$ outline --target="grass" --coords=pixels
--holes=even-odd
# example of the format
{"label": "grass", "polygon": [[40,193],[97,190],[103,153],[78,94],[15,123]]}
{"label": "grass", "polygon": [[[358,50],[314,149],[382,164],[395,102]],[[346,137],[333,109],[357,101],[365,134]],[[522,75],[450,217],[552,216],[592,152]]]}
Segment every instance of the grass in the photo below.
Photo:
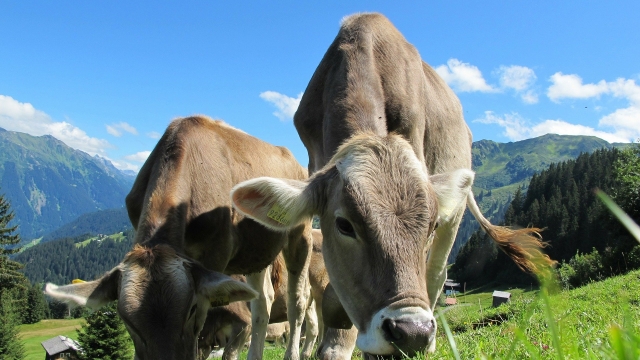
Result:
{"label": "grass", "polygon": [[123,232],[120,232],[115,234],[104,236],[106,235],[100,235],[89,238],[81,242],[75,243],[75,247],[77,248],[81,248],[86,246],[90,243],[94,241],[102,241],[108,239],[112,239],[117,242],[120,242],[126,239],[126,237]]}
{"label": "grass", "polygon": [[[549,294],[546,290],[532,289],[498,289],[512,292],[512,301],[497,308],[491,308],[491,291],[496,288],[490,285],[467,292],[465,302],[453,307],[441,309],[438,313],[437,351],[433,354],[419,354],[413,360],[458,359],[640,359],[640,270],[628,274],[593,283],[577,289]],[[264,356],[265,360],[282,359],[285,349],[281,347],[266,348]],[[356,359],[362,358],[357,350],[351,358]],[[245,350],[240,359],[247,359]]]}
{"label": "grass", "polygon": [[[459,305],[442,309],[438,315],[437,351],[433,354],[415,356],[416,360],[450,359],[640,359],[640,271],[634,271],[625,275],[611,278],[568,291],[549,294],[546,290],[532,289],[511,289],[490,284],[479,288],[468,290],[465,296],[458,296]],[[75,331],[83,320],[46,320],[37,324],[20,326],[20,330],[26,349],[27,359],[42,358],[43,349],[39,343],[57,335],[62,335],[76,338]],[[491,292],[496,289],[512,292],[512,301],[497,308],[491,308]],[[265,344],[264,360],[282,359],[286,349],[282,346]],[[351,358],[358,359],[362,356],[356,350]],[[239,357],[246,360],[246,350]]]}
{"label": "grass", "polygon": [[43,320],[35,324],[28,324],[19,326],[20,337],[24,343],[25,349],[25,359],[27,360],[44,358],[44,350],[40,343],[58,335],[62,335],[70,338],[77,339],[76,331],[84,321],[83,319],[50,319],[48,320]]}
{"label": "grass", "polygon": [[576,289],[551,295],[546,290],[523,293],[519,299],[494,309],[486,309],[482,314],[468,310],[463,306],[458,306],[444,313],[448,325],[452,330],[451,338],[447,338],[442,325],[438,333],[438,344],[436,353],[425,357],[429,359],[446,359],[455,358],[453,350],[448,344],[453,340],[462,359],[632,359],[640,358],[640,340],[637,335],[640,324],[640,271],[635,271],[626,275],[612,278]]}

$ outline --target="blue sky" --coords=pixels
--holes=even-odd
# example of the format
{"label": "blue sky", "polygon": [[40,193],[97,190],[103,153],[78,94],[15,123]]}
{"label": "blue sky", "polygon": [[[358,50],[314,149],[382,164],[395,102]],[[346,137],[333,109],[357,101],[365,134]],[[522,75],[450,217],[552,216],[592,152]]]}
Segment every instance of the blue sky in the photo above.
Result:
{"label": "blue sky", "polygon": [[77,149],[108,158],[121,169],[138,169],[172,118],[200,113],[218,118],[268,142],[289,147],[305,167],[308,157],[290,118],[314,70],[337,33],[341,17],[358,12],[375,11],[385,14],[458,94],[475,140],[514,141],[550,133],[595,135],[610,141],[630,142],[640,137],[640,1],[460,1],[452,2],[416,1],[229,2],[199,1],[175,2],[87,1],[1,1],[0,8],[0,127],[36,135],[51,134]]}

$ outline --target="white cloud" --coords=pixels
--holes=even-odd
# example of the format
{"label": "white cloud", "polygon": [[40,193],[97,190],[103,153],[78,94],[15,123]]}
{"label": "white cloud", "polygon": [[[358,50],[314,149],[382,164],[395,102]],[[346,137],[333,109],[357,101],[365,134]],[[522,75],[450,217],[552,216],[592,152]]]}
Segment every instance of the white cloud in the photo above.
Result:
{"label": "white cloud", "polygon": [[502,65],[497,71],[500,77],[500,83],[502,88],[510,88],[519,91],[523,91],[530,87],[536,81],[536,76],[533,70],[527,67],[515,65],[509,66]]}
{"label": "white cloud", "polygon": [[500,89],[505,90],[513,90],[521,99],[525,104],[533,104],[538,103],[538,94],[531,88],[535,82],[537,78],[533,69],[523,66],[516,65],[506,66],[502,65],[492,73],[499,77]]}
{"label": "white cloud", "polygon": [[123,160],[119,160],[107,159],[112,162],[115,167],[121,170],[128,170],[138,172],[141,166],[133,164]]}
{"label": "white cloud", "polygon": [[106,157],[106,149],[114,148],[107,140],[90,137],[82,130],[67,122],[54,122],[48,114],[36,109],[29,103],[22,103],[9,96],[0,95],[0,126],[7,130],[27,133],[34,136],[51,135],[62,141],[69,146],[86,152],[92,155],[98,155]]}
{"label": "white cloud", "polygon": [[538,95],[532,90],[530,90],[520,94],[522,101],[528,104],[533,104],[538,103]]}
{"label": "white cloud", "polygon": [[580,135],[595,136],[610,142],[631,142],[640,135],[640,129],[636,129],[635,133],[623,128],[614,129],[613,133],[595,129],[584,125],[574,124],[561,120],[546,120],[536,124],[532,124],[517,113],[506,114],[501,117],[496,115],[490,111],[486,111],[484,117],[473,121],[486,124],[496,124],[504,128],[503,135],[513,141],[518,141],[551,133],[562,135]]}
{"label": "white cloud", "polygon": [[138,134],[137,131],[134,127],[129,124],[125,122],[121,122],[117,124],[107,125],[106,126],[107,132],[112,135],[116,137],[118,137],[122,136],[122,131],[123,131],[136,135]]}
{"label": "white cloud", "polygon": [[128,155],[124,157],[124,159],[140,163],[144,163],[151,153],[151,151],[142,151],[134,154]]}
{"label": "white cloud", "polygon": [[497,116],[491,111],[485,111],[485,117],[472,121],[487,124],[497,124],[505,129],[503,135],[511,140],[516,141],[525,139],[528,135],[529,129],[527,126],[527,121],[518,114],[516,113],[506,114],[502,117]]}
{"label": "white cloud", "polygon": [[160,133],[155,131],[151,131],[146,134],[147,137],[154,139],[160,139],[161,135]]}
{"label": "white cloud", "polygon": [[630,138],[623,133],[619,132],[612,133],[596,130],[587,126],[577,124],[573,124],[560,120],[545,120],[545,121],[534,126],[530,130],[530,137],[540,136],[549,133],[563,135],[580,135],[595,136],[610,142],[630,142]]}
{"label": "white cloud", "polygon": [[275,105],[278,110],[273,113],[276,116],[282,121],[285,121],[293,119],[293,117],[298,107],[303,93],[298,94],[297,98],[293,98],[279,93],[274,91],[264,91],[259,96],[263,99]]}
{"label": "white cloud", "polygon": [[630,79],[619,78],[615,81],[609,82],[602,80],[595,84],[583,84],[582,79],[576,74],[565,75],[559,72],[550,77],[552,84],[549,88],[547,94],[552,101],[559,102],[560,99],[569,98],[585,98],[598,97],[602,95],[609,95],[629,101],[629,107],[619,109],[601,118],[598,125],[604,127],[608,127],[612,128],[616,136],[626,139],[625,143],[640,138],[640,87],[634,80]]}
{"label": "white cloud", "polygon": [[448,60],[446,65],[441,65],[435,68],[435,70],[455,91],[464,92],[496,92],[499,90],[487,84],[480,71],[476,66],[466,63],[464,63],[457,59],[453,58]]}
{"label": "white cloud", "polygon": [[547,95],[552,101],[557,102],[564,98],[582,98],[582,99],[601,96],[600,95],[609,91],[607,83],[603,80],[596,84],[582,84],[582,78],[574,74],[565,75],[560,72],[556,72],[550,79],[552,85],[548,88]]}

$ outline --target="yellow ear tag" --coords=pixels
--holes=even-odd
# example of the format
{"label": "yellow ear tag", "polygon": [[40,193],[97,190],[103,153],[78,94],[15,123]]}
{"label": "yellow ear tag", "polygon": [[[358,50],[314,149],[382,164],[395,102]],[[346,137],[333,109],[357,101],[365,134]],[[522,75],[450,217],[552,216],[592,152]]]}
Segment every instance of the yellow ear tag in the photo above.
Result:
{"label": "yellow ear tag", "polygon": [[283,225],[289,225],[291,222],[291,218],[289,214],[286,209],[281,206],[277,203],[272,207],[267,214],[268,217]]}
{"label": "yellow ear tag", "polygon": [[73,281],[72,279],[72,284],[83,283],[86,281],[79,279],[74,279]]}
{"label": "yellow ear tag", "polygon": [[229,304],[230,302],[230,300],[229,295],[222,295],[216,297],[211,300],[211,306],[214,307],[225,306]]}

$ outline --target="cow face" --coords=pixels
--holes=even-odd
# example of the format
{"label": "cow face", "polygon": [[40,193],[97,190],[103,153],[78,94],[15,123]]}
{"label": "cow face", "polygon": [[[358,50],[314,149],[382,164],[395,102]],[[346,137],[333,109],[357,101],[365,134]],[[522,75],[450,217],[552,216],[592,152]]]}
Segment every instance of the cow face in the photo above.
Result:
{"label": "cow face", "polygon": [[197,338],[206,318],[207,312],[211,306],[224,305],[234,301],[245,301],[256,297],[257,293],[246,284],[219,273],[207,270],[198,264],[178,255],[170,246],[160,245],[152,248],[135,247],[118,266],[100,279],[94,281],[58,287],[52,284],[47,284],[45,291],[51,296],[60,300],[96,308],[114,300],[118,300],[118,313],[123,320],[134,343],[136,359],[195,359]]}
{"label": "cow face", "polygon": [[427,295],[425,270],[428,250],[434,237],[439,218],[447,217],[464,203],[473,179],[473,173],[465,169],[449,174],[428,177],[426,167],[418,160],[409,144],[399,136],[391,135],[386,137],[360,136],[351,139],[339,149],[333,159],[306,183],[266,178],[254,179],[238,185],[232,191],[232,200],[238,210],[271,228],[284,230],[314,215],[320,215],[323,238],[323,254],[332,287],[349,318],[358,330],[357,346],[364,352],[377,355],[413,354],[417,351],[423,351],[434,341],[436,324]]}

